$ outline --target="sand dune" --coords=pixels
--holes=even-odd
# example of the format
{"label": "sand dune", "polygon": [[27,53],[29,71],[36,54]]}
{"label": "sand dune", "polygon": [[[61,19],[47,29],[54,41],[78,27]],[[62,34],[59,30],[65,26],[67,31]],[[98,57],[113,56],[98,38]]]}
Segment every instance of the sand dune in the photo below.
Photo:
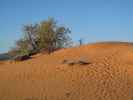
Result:
{"label": "sand dune", "polygon": [[[0,100],[133,100],[133,45],[128,43],[98,43],[90,45],[86,45],[79,47],[64,49],[55,52],[50,55],[42,54],[38,54],[34,56],[29,60],[21,62],[15,62],[9,61],[0,63]],[[87,65],[76,65],[70,66],[61,62],[64,60],[75,60],[81,58],[87,59],[91,63]]]}

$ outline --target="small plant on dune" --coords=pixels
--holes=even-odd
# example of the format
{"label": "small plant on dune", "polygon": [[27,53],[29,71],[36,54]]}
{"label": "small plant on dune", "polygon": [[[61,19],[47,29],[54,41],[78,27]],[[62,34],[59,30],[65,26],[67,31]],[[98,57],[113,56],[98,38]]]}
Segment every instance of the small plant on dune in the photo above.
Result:
{"label": "small plant on dune", "polygon": [[91,64],[87,59],[83,58],[78,58],[80,59],[70,60],[72,59],[68,60],[63,60],[62,64],[75,65],[87,65]]}

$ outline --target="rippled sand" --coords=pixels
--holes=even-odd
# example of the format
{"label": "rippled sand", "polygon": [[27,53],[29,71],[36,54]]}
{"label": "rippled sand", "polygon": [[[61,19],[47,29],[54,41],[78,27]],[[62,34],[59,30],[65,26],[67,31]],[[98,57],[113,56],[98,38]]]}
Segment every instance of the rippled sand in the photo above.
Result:
{"label": "rippled sand", "polygon": [[[34,56],[29,60],[21,62],[17,62],[9,61],[0,63],[0,100],[133,100],[133,45],[126,43],[96,43],[98,44],[87,45],[79,47],[64,49],[55,52],[50,55],[42,54],[38,54]],[[86,65],[76,65],[70,66],[61,62],[64,60],[75,60],[80,58],[84,58],[88,60],[92,64]]]}

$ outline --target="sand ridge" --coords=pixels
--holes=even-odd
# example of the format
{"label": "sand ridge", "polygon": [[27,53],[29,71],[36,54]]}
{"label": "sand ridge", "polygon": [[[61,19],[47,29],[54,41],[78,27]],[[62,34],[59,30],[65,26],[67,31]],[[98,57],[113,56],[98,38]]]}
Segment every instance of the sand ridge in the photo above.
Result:
{"label": "sand ridge", "polygon": [[[128,43],[95,43],[97,44],[84,45],[79,47],[63,49],[55,52],[50,55],[42,54],[38,54],[34,56],[29,60],[21,62],[13,62],[9,61],[3,63],[5,64],[0,64],[0,100],[133,100],[133,45]],[[70,60],[82,58],[82,57],[86,59],[92,63],[88,65],[76,65],[70,66],[61,62],[66,59]]]}

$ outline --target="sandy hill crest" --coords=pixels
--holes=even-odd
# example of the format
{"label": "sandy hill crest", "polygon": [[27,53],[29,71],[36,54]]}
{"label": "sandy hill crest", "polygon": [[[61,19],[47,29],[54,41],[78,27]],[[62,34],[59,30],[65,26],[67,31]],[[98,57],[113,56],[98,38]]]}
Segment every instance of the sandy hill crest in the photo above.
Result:
{"label": "sandy hill crest", "polygon": [[[3,64],[0,64],[0,99],[3,100],[132,100],[133,98],[133,47],[132,43],[114,42],[98,43],[88,45],[84,45],[79,47],[64,49],[55,52],[50,55],[38,54],[34,56],[29,60],[21,62],[12,62],[8,61]],[[77,64],[72,66],[62,63],[64,59],[65,60],[75,60],[79,59],[84,59],[92,63],[85,65],[81,65]]]}

